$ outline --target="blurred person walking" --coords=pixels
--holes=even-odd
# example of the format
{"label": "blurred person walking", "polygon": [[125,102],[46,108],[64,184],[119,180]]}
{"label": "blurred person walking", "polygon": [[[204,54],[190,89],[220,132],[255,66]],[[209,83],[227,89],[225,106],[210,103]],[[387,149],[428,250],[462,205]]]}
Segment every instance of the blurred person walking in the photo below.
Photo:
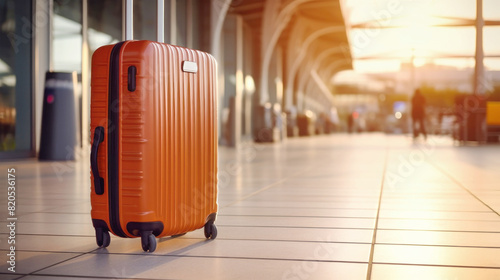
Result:
{"label": "blurred person walking", "polygon": [[414,94],[411,100],[412,110],[412,122],[413,134],[414,138],[418,137],[421,132],[426,140],[427,136],[425,126],[425,111],[426,99],[421,93],[419,89],[416,89]]}
{"label": "blurred person walking", "polygon": [[348,133],[352,133],[354,129],[354,120],[353,113],[350,113],[348,116]]}

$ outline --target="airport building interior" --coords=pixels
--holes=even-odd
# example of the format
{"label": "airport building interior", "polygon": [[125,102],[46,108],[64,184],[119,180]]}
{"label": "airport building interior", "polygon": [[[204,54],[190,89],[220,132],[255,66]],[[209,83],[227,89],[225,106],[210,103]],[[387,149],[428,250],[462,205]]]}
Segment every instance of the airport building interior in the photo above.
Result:
{"label": "airport building interior", "polygon": [[[44,280],[113,279],[308,279],[373,280],[428,279],[433,280],[500,279],[500,1],[491,0],[133,0],[0,0],[0,279]],[[110,234],[105,221],[94,221],[92,213],[109,202],[109,221],[120,224],[121,218],[111,217],[115,208],[145,206],[141,191],[149,187],[145,169],[119,171],[112,163],[143,161],[142,154],[118,154],[122,152],[108,140],[107,149],[116,148],[117,161],[97,150],[101,135],[91,128],[92,97],[93,55],[99,47],[126,41],[129,10],[133,19],[133,40],[157,40],[158,13],[164,14],[164,43],[210,53],[218,64],[213,79],[218,88],[211,104],[217,104],[213,142],[212,163],[218,173],[211,176],[216,210],[197,230],[159,237],[158,229],[129,229],[129,239]],[[177,184],[204,179],[202,175],[178,171],[190,164],[159,164],[154,171],[164,181],[171,173]],[[99,179],[98,161],[107,162],[105,170],[121,175]],[[203,143],[201,147],[183,153],[193,159],[210,144]],[[98,206],[92,198],[106,193],[108,200]],[[177,215],[183,210],[196,211],[202,206],[184,205]],[[198,202],[209,196],[194,192],[192,200]],[[136,188],[119,185],[125,180],[137,184]],[[155,250],[143,245],[154,237]],[[208,223],[215,223],[217,229],[206,232]],[[176,149],[158,147],[157,154]],[[123,196],[141,203],[124,203]],[[157,171],[166,166],[173,166],[173,170]],[[193,170],[205,164],[195,161]],[[164,189],[177,187],[166,183]],[[178,199],[177,192],[168,201]]]}

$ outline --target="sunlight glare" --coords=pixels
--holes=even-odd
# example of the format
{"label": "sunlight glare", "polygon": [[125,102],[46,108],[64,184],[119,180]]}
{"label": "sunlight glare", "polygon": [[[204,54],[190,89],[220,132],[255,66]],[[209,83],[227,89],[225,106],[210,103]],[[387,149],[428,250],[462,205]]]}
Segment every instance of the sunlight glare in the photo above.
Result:
{"label": "sunlight glare", "polygon": [[[450,25],[463,23],[475,18],[475,0],[379,0],[372,1],[362,0],[344,0],[346,23],[353,26],[365,23],[370,27],[355,27],[347,30],[352,53],[354,70],[363,73],[396,72],[400,70],[400,65],[411,62],[413,49],[414,66],[419,67],[429,64],[445,65],[461,69],[474,68],[475,40],[475,26],[468,26],[450,27]],[[493,57],[485,57],[484,64],[490,70],[500,70],[500,60],[498,56],[500,50],[500,26],[485,26],[483,33],[483,42],[484,54]],[[500,0],[483,0],[483,10],[485,20],[498,20],[500,16]],[[376,29],[377,26],[390,27]]]}
{"label": "sunlight glare", "polygon": [[430,8],[428,4],[424,5],[422,4],[409,9],[407,13],[402,16],[402,20],[401,24],[404,28],[408,38],[406,42],[407,48],[421,48],[426,46],[431,39],[430,36],[432,33],[432,26],[435,22],[435,21],[431,14]]}

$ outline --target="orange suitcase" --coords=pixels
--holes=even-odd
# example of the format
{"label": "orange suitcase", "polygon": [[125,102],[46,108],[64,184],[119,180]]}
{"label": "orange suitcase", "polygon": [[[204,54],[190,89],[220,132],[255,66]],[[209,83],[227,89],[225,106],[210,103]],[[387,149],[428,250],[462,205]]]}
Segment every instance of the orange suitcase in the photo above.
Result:
{"label": "orange suitcase", "polygon": [[142,40],[121,42],[114,45],[103,46],[96,50],[92,57],[91,98],[91,203],[92,207],[91,214],[98,246],[107,247],[110,243],[110,232],[121,237],[141,237],[143,250],[153,252],[156,247],[156,237],[179,235],[204,227],[205,236],[210,239],[216,238],[217,230],[214,223],[217,211],[217,125],[216,104],[217,100],[216,65],[215,59],[207,53],[162,43]]}

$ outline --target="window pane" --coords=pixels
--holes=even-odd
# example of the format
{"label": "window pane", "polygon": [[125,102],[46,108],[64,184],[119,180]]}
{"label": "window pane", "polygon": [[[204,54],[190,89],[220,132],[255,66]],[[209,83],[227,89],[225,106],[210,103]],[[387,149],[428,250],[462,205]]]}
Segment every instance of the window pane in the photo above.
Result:
{"label": "window pane", "polygon": [[141,40],[149,40],[156,41],[157,23],[157,10],[156,1],[144,0],[134,0],[134,22],[133,20],[134,27],[134,39]]}
{"label": "window pane", "polygon": [[32,102],[32,92],[31,88],[32,82],[31,70],[32,52],[32,25],[31,21],[32,9],[30,0],[7,0],[5,1],[0,1],[0,109],[0,152],[9,151],[28,151],[32,150],[32,135],[31,124],[32,110],[31,106]]}
{"label": "window pane", "polygon": [[122,7],[121,2],[117,5],[115,0],[88,0],[88,41],[91,54],[99,47],[104,45],[113,44],[121,40],[122,32]]}
{"label": "window pane", "polygon": [[81,0],[76,1],[54,1],[53,35],[53,46],[52,50],[53,64],[53,70],[58,71],[76,71],[81,74],[82,35],[81,37]]}
{"label": "window pane", "polygon": [[187,40],[186,36],[187,30],[186,20],[187,16],[187,1],[177,1],[176,3],[177,15],[176,13],[177,25],[176,23],[177,31],[177,40],[176,45],[181,46],[187,46]]}

